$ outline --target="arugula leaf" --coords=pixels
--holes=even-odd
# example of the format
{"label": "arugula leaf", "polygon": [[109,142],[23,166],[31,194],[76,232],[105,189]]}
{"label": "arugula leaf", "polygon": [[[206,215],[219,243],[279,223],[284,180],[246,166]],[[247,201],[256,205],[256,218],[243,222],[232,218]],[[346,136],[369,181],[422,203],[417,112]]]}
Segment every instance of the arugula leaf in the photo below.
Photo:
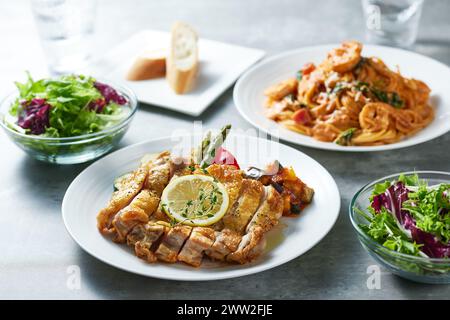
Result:
{"label": "arugula leaf", "polygon": [[297,71],[296,75],[296,79],[299,81],[301,81],[303,76],[303,72],[304,71],[300,70],[298,71]]}

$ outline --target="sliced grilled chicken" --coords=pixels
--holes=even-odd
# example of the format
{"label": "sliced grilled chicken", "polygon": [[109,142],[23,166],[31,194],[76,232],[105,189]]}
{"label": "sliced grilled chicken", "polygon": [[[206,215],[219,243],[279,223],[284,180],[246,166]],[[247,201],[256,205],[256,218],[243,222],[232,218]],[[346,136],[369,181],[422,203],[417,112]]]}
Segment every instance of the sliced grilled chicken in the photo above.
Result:
{"label": "sliced grilled chicken", "polygon": [[169,229],[169,231],[164,236],[162,240],[155,253],[156,256],[159,260],[167,262],[172,263],[176,262],[178,254],[184,243],[191,233],[193,227],[182,225],[178,225]]}
{"label": "sliced grilled chicken", "polygon": [[[229,202],[229,207],[226,216],[229,212],[238,198],[243,183],[243,179],[241,171],[237,169],[233,166],[227,165],[221,165],[213,164],[207,168],[207,172],[213,177],[223,184],[228,192]],[[211,226],[213,228],[218,231],[224,229],[224,223],[223,219]]]}
{"label": "sliced grilled chicken", "polygon": [[[160,236],[165,233],[169,229],[170,225],[163,223],[147,222],[149,223],[136,225],[127,236],[127,244],[130,246],[134,246],[137,242],[142,241],[148,242],[151,241],[153,245],[153,243],[160,238],[156,234],[160,233]],[[162,233],[159,232],[162,230]]]}
{"label": "sliced grilled chicken", "polygon": [[153,161],[149,167],[149,171],[148,176],[145,182],[144,188],[152,191],[156,195],[154,196],[160,197],[164,189],[167,185],[169,181],[173,164],[170,158],[170,153],[167,151],[162,153]]}
{"label": "sliced grilled chicken", "polygon": [[[234,262],[243,264],[251,261],[261,254],[265,247],[264,235],[279,222],[284,207],[283,196],[271,185],[264,186],[262,182],[254,179],[244,179],[241,171],[232,166],[213,164],[206,169],[187,167],[185,163],[175,164],[169,152],[165,152],[144,161],[140,168],[123,178],[117,185],[118,190],[114,193],[107,207],[101,210],[97,218],[99,230],[105,234],[114,234],[116,242],[126,242],[133,247],[137,256],[149,262],[162,261],[172,263],[180,261],[196,267],[200,266],[204,255],[216,260]],[[223,184],[228,192],[229,204],[228,210],[220,221],[208,227],[193,227],[185,225],[171,225],[169,217],[161,210],[160,203],[161,194],[172,178],[188,174],[209,174]],[[305,185],[304,194],[305,200],[310,201],[314,191]]]}
{"label": "sliced grilled chicken", "polygon": [[282,215],[283,207],[282,199],[279,193],[271,186],[265,186],[263,199],[258,209],[246,228],[246,233],[242,238],[237,250],[227,256],[227,260],[237,262],[242,264],[249,262],[258,256],[263,250],[265,246],[264,234],[277,224]]}
{"label": "sliced grilled chicken", "polygon": [[150,223],[136,225],[128,235],[127,240],[128,245],[133,246],[135,250],[135,254],[140,258],[145,260],[148,262],[156,262],[157,258],[153,251],[151,251],[152,248],[163,235],[168,231],[169,227],[163,224],[148,222]]}
{"label": "sliced grilled chicken", "polygon": [[119,242],[124,242],[128,233],[137,223],[146,223],[151,215],[155,212],[159,204],[161,194],[168,182],[172,164],[169,152],[163,152],[157,156],[154,160],[147,162],[148,174],[143,186],[143,190],[132,200],[130,204],[118,212],[114,217],[112,222],[113,228],[111,228],[110,233],[115,235],[114,241]]}
{"label": "sliced grilled chicken", "polygon": [[215,178],[224,185],[228,193],[229,199],[229,203],[232,204],[235,202],[239,195],[239,192],[241,188],[243,179],[242,172],[234,167],[235,166],[213,164],[207,168],[207,172],[213,177]]}
{"label": "sliced grilled chicken", "polygon": [[112,230],[111,225],[113,219],[116,213],[127,206],[132,200],[142,189],[148,173],[148,164],[142,164],[139,168],[130,175],[126,180],[122,182],[120,189],[114,192],[107,206],[101,210],[97,216],[97,227],[102,234],[110,234]]}
{"label": "sliced grilled chicken", "polygon": [[223,229],[225,230],[215,232],[215,240],[213,244],[210,248],[205,251],[205,254],[211,258],[217,260],[224,261],[227,255],[237,250],[238,246],[241,241],[242,237],[241,235],[233,231],[228,229]]}
{"label": "sliced grilled chicken", "polygon": [[257,226],[253,228],[243,236],[241,241],[238,246],[237,250],[229,254],[226,258],[229,261],[237,262],[243,264],[250,262],[261,254],[265,247],[264,231],[261,227]]}
{"label": "sliced grilled chicken", "polygon": [[265,196],[259,207],[257,211],[247,226],[246,231],[247,233],[256,226],[262,227],[263,232],[269,231],[273,226],[277,225],[282,214],[283,208],[283,201],[279,193],[271,186],[264,186]]}
{"label": "sliced grilled chicken", "polygon": [[215,237],[215,233],[212,228],[204,227],[193,227],[191,234],[178,255],[178,260],[186,263],[193,266],[197,267],[201,265],[202,260],[204,252],[213,245]]}
{"label": "sliced grilled chicken", "polygon": [[248,223],[255,213],[263,196],[264,192],[263,186],[259,181],[248,179],[243,179],[239,197],[223,218],[223,230],[216,232],[216,238],[214,244],[205,253],[210,257],[217,260],[225,260],[227,255],[237,250],[238,246],[242,239],[242,235]]}
{"label": "sliced grilled chicken", "polygon": [[120,243],[125,242],[126,237],[133,227],[134,227],[138,224],[146,223],[149,219],[149,215],[151,215],[156,209],[159,203],[159,198],[155,197],[150,190],[144,189],[132,200],[130,204],[116,214],[113,220],[112,224],[115,230],[115,236],[113,240]]}
{"label": "sliced grilled chicken", "polygon": [[166,213],[162,210],[161,206],[158,207],[158,208],[153,214],[150,218],[150,221],[155,221],[153,222],[162,221],[170,223],[170,219],[171,220]]}
{"label": "sliced grilled chicken", "polygon": [[231,209],[227,213],[223,218],[224,228],[234,231],[240,234],[244,232],[247,225],[259,206],[263,193],[264,187],[259,181],[255,180],[248,179],[244,179],[242,185],[240,192],[240,196]]}

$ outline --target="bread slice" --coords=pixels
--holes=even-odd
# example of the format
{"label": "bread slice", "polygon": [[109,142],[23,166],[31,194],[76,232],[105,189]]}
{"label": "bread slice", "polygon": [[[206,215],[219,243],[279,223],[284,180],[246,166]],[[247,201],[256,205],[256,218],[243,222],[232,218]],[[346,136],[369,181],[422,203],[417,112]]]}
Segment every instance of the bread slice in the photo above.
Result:
{"label": "bread slice", "polygon": [[137,57],[133,64],[129,70],[126,76],[126,80],[136,81],[164,77],[166,73],[166,59],[167,51],[162,49],[158,49],[156,50],[146,51]]}
{"label": "bread slice", "polygon": [[172,89],[178,94],[183,94],[188,92],[194,88],[196,81],[198,69],[198,50],[197,43],[198,37],[196,32],[188,25],[182,22],[178,22],[173,25],[171,33],[171,46],[169,55],[167,59],[166,68],[167,72],[166,77]]}

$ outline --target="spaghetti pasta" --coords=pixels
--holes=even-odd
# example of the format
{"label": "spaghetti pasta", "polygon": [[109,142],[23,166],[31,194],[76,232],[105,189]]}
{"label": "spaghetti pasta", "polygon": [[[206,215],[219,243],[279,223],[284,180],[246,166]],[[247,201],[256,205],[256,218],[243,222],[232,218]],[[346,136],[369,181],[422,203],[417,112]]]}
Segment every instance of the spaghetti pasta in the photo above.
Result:
{"label": "spaghetti pasta", "polygon": [[393,143],[413,134],[427,126],[434,118],[434,110],[428,103],[430,92],[429,87],[421,81],[403,77],[400,72],[390,70],[381,59],[374,57],[368,58],[361,56],[362,44],[355,41],[346,41],[338,48],[329,52],[325,60],[317,66],[311,63],[306,64],[299,72],[297,78],[288,79],[267,89],[264,93],[267,97],[266,105],[267,117],[281,124],[290,130],[327,142],[335,142],[342,145],[376,145]]}

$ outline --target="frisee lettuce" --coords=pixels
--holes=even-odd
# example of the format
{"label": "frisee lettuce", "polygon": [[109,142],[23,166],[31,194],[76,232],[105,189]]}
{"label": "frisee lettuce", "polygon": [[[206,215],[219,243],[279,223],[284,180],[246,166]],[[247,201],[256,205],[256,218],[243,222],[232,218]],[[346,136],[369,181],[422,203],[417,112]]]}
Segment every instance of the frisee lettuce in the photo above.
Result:
{"label": "frisee lettuce", "polygon": [[365,212],[355,207],[356,212],[367,220],[369,224],[359,224],[360,228],[371,238],[385,247],[395,251],[413,255],[424,255],[437,258],[450,258],[450,184],[444,183],[431,187],[427,185],[426,181],[419,179],[418,175],[400,175],[397,181],[387,181],[375,185],[370,196],[370,205]]}
{"label": "frisee lettuce", "polygon": [[403,209],[408,211],[416,221],[416,226],[423,231],[438,237],[444,243],[450,243],[450,215],[442,200],[446,193],[450,192],[450,184],[441,184],[438,188],[429,189],[425,185],[421,185],[416,192],[410,192],[408,200],[404,202]]}
{"label": "frisee lettuce", "polygon": [[360,210],[356,209],[356,212],[363,216],[370,224],[361,224],[360,227],[367,235],[380,244],[389,249],[406,254],[419,255],[421,245],[417,244],[406,236],[398,226],[393,215],[390,213],[383,207],[379,213],[375,213],[373,209],[369,207],[370,216]]}

